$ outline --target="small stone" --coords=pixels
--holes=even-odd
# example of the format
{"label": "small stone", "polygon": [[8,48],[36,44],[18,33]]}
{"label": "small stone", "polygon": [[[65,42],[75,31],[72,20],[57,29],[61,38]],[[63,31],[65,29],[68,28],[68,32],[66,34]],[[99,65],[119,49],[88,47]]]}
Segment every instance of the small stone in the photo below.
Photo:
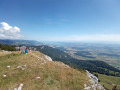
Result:
{"label": "small stone", "polygon": [[22,90],[23,84],[21,83],[18,88],[18,90]]}
{"label": "small stone", "polygon": [[6,67],[10,69],[11,66],[9,65]]}
{"label": "small stone", "polygon": [[17,90],[17,88],[14,88],[14,90]]}
{"label": "small stone", "polygon": [[84,84],[84,87],[87,87],[87,84]]}
{"label": "small stone", "polygon": [[40,77],[36,77],[36,79],[40,79]]}
{"label": "small stone", "polygon": [[26,63],[25,65],[22,66],[26,67]]}
{"label": "small stone", "polygon": [[87,87],[85,87],[84,90],[90,90],[92,88],[89,86]]}
{"label": "small stone", "polygon": [[7,77],[8,76],[4,74],[3,77]]}
{"label": "small stone", "polygon": [[17,68],[21,68],[21,66],[17,66]]}
{"label": "small stone", "polygon": [[25,68],[22,68],[22,70],[25,70]]}

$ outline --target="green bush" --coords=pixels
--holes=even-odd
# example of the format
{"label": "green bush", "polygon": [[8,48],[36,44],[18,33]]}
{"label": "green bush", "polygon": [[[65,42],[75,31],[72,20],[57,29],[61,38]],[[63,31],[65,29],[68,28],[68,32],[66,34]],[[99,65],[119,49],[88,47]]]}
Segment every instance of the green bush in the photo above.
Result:
{"label": "green bush", "polygon": [[14,45],[8,45],[0,44],[0,50],[12,51],[16,51],[16,50]]}

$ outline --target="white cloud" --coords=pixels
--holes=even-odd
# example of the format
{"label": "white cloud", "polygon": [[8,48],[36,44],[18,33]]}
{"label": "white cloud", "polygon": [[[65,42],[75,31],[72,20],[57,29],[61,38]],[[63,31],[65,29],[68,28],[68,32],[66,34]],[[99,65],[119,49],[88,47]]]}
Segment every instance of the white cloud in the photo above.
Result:
{"label": "white cloud", "polygon": [[18,39],[22,37],[23,37],[20,33],[20,28],[19,28],[16,26],[13,27],[9,25],[9,24],[5,22],[1,22],[0,25],[1,25],[0,28],[0,38],[9,39]]}

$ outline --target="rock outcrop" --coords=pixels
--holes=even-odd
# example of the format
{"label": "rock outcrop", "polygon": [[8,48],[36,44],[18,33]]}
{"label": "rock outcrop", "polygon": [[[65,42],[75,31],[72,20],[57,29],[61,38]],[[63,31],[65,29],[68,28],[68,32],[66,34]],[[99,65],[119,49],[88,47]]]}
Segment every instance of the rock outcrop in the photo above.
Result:
{"label": "rock outcrop", "polygon": [[99,85],[98,78],[92,74],[88,71],[86,69],[87,76],[91,79],[89,81],[90,85],[88,84],[84,84],[84,88],[85,86],[84,90],[105,90],[103,86],[100,84]]}
{"label": "rock outcrop", "polygon": [[52,58],[46,55],[44,55],[45,57],[48,61],[52,61]]}

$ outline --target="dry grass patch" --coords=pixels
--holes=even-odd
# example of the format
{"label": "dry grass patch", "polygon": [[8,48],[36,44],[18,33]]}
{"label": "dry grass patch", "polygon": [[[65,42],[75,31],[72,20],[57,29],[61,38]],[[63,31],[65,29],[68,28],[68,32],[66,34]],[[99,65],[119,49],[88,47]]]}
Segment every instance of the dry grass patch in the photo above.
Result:
{"label": "dry grass patch", "polygon": [[[45,58],[44,54],[38,52],[34,52],[31,54],[20,54],[20,52],[16,52],[8,55],[1,55],[0,58],[0,90],[4,90],[17,88],[22,83],[24,84],[23,89],[24,90],[83,90],[84,86],[83,85],[88,82],[88,78],[85,73],[84,71],[79,71],[68,66],[60,62],[50,61],[49,61]],[[44,60],[48,63],[44,64],[40,64],[44,62],[43,61]],[[3,77],[3,75],[6,75],[6,77]],[[6,67],[9,66],[10,66],[10,68]],[[32,55],[33,54],[35,55]],[[35,56],[36,55],[38,56]],[[39,57],[41,58],[38,58]]]}

